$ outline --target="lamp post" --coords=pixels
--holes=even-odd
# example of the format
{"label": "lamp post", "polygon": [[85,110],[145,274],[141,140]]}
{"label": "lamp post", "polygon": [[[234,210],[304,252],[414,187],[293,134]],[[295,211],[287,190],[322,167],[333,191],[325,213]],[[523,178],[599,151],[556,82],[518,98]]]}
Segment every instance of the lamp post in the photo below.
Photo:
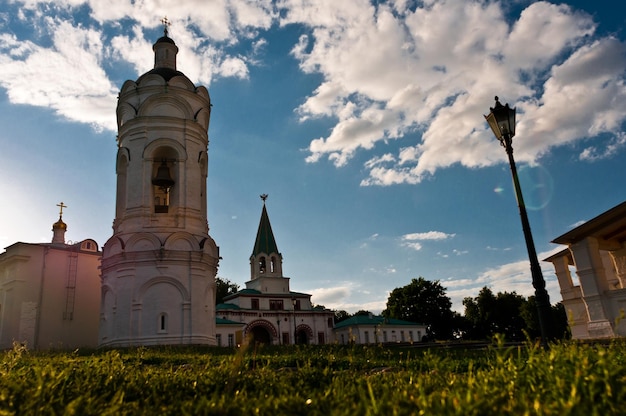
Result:
{"label": "lamp post", "polygon": [[499,101],[497,95],[494,100],[496,100],[495,107],[490,109],[489,115],[484,116],[496,137],[505,149],[508,156],[511,171],[526,244],[529,258],[532,278],[532,283],[535,290],[535,298],[537,306],[539,322],[543,346],[547,346],[547,341],[552,338],[552,330],[551,307],[548,293],[545,287],[545,281],[538,261],[521,189],[513,155],[512,139],[515,135],[515,108],[510,108],[508,103],[503,106]]}
{"label": "lamp post", "polygon": [[297,343],[297,327],[295,309],[296,311],[296,303],[297,303],[295,298],[292,298],[293,310],[294,331],[294,345],[298,344]]}

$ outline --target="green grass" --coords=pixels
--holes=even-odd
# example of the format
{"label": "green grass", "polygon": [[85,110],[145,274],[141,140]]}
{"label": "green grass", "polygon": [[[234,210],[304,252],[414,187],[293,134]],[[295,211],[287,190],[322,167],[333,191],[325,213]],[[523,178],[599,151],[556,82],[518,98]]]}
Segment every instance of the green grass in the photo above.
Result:
{"label": "green grass", "polygon": [[616,341],[606,344],[584,345],[572,342],[554,344],[548,351],[532,344],[507,348],[500,342],[485,350],[386,348],[375,346],[314,346],[268,347],[233,350],[218,348],[144,348],[106,351],[34,352],[18,347],[0,353],[0,414],[75,415],[186,415],[297,415],[301,414],[326,415],[599,415],[624,414],[626,407],[626,342]]}

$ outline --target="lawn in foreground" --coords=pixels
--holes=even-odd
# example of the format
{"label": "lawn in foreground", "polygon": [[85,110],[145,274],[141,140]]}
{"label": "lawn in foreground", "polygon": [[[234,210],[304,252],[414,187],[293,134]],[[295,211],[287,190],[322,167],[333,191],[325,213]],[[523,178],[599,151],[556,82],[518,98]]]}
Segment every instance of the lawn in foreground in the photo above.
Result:
{"label": "lawn in foreground", "polygon": [[626,342],[616,341],[604,344],[557,343],[545,350],[534,344],[507,348],[500,342],[485,350],[394,348],[375,346],[309,346],[240,348],[236,350],[206,347],[168,348],[144,348],[102,351],[32,352],[18,346],[0,354],[0,414],[24,414],[131,415],[138,414],[181,415],[185,414],[226,415],[394,415],[502,415],[600,415],[623,414],[626,408]]}

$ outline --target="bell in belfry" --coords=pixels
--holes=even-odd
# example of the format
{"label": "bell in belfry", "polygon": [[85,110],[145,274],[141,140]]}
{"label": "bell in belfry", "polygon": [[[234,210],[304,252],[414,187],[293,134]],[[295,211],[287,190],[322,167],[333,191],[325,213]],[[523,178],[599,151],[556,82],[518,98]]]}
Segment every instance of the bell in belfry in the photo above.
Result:
{"label": "bell in belfry", "polygon": [[161,164],[158,168],[156,176],[152,180],[152,184],[161,188],[166,192],[174,185],[175,181],[171,178],[169,168],[165,160],[163,160]]}

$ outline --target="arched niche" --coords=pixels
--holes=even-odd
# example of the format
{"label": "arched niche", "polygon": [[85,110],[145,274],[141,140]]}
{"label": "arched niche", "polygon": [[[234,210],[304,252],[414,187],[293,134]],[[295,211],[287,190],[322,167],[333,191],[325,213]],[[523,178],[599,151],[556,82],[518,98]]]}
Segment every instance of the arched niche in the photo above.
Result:
{"label": "arched niche", "polygon": [[144,74],[139,80],[139,84],[136,85],[140,88],[150,86],[165,86],[167,83],[165,79],[161,75],[157,74]]}
{"label": "arched niche", "polygon": [[120,95],[121,95],[129,91],[132,91],[136,89],[137,88],[137,84],[133,81],[132,80],[128,80],[123,83],[123,84],[120,91]]}
{"label": "arched niche", "polygon": [[185,89],[189,91],[195,91],[196,87],[186,76],[182,76],[178,75],[180,76],[175,76],[173,77],[168,81],[168,85],[172,87],[176,87]]}
{"label": "arched niche", "polygon": [[184,119],[193,119],[194,112],[189,103],[183,99],[170,93],[162,93],[153,95],[146,99],[140,106],[138,110],[138,115],[144,117],[172,117]]}
{"label": "arched niche", "polygon": [[176,161],[185,161],[187,158],[187,154],[185,148],[176,140],[168,138],[160,138],[153,141],[145,147],[142,156],[143,160],[155,160],[161,157],[166,153],[166,156],[171,158]]}
{"label": "arched niche", "polygon": [[129,149],[125,147],[118,148],[118,151],[116,161],[117,184],[116,195],[116,218],[121,218],[126,207],[127,195],[127,173],[130,157],[130,153]]}
{"label": "arched niche", "polygon": [[117,236],[113,236],[104,244],[103,249],[103,257],[109,257],[113,256],[117,254],[121,254],[124,250],[124,244],[122,240]]}
{"label": "arched niche", "polygon": [[171,303],[179,305],[184,302],[190,302],[190,296],[188,290],[183,286],[179,280],[173,277],[165,276],[156,276],[158,277],[151,278],[140,287],[137,293],[138,298],[137,303],[143,303],[148,292],[152,289],[154,289],[159,286],[169,288],[173,290],[173,292],[167,289],[164,292],[168,294],[174,293],[177,295],[177,299],[170,298]]}
{"label": "arched niche", "polygon": [[115,314],[117,306],[117,295],[111,286],[104,284],[101,289],[100,325],[99,331],[100,333],[100,340],[103,341],[109,338],[113,333]]}
{"label": "arched niche", "polygon": [[219,258],[219,248],[216,244],[214,240],[209,236],[202,240],[200,244],[203,251],[205,253],[216,259]]}
{"label": "arched niche", "polygon": [[206,87],[202,86],[198,86],[195,91],[196,91],[196,94],[200,96],[204,99],[208,101],[210,106],[210,98],[209,93]]}
{"label": "arched niche", "polygon": [[116,111],[117,117],[118,128],[122,127],[127,121],[132,119],[137,116],[137,111],[135,107],[130,104],[126,102],[120,102],[118,106]]}
{"label": "arched niche", "polygon": [[210,111],[206,108],[203,107],[196,113],[195,118],[197,122],[201,125],[204,130],[208,130],[210,119]]}
{"label": "arched niche", "polygon": [[155,250],[159,250],[161,247],[161,242],[155,235],[148,233],[137,233],[132,235],[126,244],[126,252],[134,252]]}
{"label": "arched niche", "polygon": [[177,232],[172,234],[168,237],[164,243],[164,247],[166,250],[181,251],[197,251],[199,247],[197,240],[190,233],[184,232]]}

